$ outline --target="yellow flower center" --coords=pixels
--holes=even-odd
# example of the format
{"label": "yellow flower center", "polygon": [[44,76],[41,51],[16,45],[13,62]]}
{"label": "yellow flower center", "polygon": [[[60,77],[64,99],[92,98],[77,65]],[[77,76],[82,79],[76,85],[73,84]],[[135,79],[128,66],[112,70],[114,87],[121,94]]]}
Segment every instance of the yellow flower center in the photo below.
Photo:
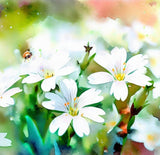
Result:
{"label": "yellow flower center", "polygon": [[77,116],[78,114],[78,108],[74,108],[70,107],[69,110],[69,114],[73,116]]}
{"label": "yellow flower center", "polygon": [[147,136],[147,140],[149,141],[153,141],[155,139],[153,135],[149,134]]}
{"label": "yellow flower center", "polygon": [[119,81],[120,81],[124,80],[125,76],[125,73],[117,73],[119,74],[115,74],[115,78]]}
{"label": "yellow flower center", "polygon": [[111,121],[104,124],[108,127],[114,127],[116,125],[116,121]]}
{"label": "yellow flower center", "polygon": [[0,100],[1,99],[4,97],[0,96]]}
{"label": "yellow flower center", "polygon": [[77,101],[78,97],[75,97],[74,99],[73,106],[68,102],[63,105],[68,109],[69,114],[72,116],[77,116],[79,111],[78,110],[77,105]]}
{"label": "yellow flower center", "polygon": [[45,77],[45,79],[55,76],[52,74],[46,74]]}
{"label": "yellow flower center", "polygon": [[157,64],[157,60],[154,58],[150,58],[150,61],[149,59],[151,66],[155,67]]}
{"label": "yellow flower center", "polygon": [[118,67],[112,68],[112,73],[113,71],[112,75],[113,74],[116,80],[120,81],[124,80],[125,76],[125,73],[124,73],[126,69],[126,64],[124,61],[123,65],[123,69],[121,71],[121,68],[116,68]]}
{"label": "yellow flower center", "polygon": [[44,73],[44,77],[45,79],[50,78],[54,76],[54,73],[52,72],[47,71]]}
{"label": "yellow flower center", "polygon": [[143,34],[142,33],[138,33],[138,36],[139,40],[144,40],[146,36]]}
{"label": "yellow flower center", "polygon": [[113,126],[112,127],[116,125],[116,121],[112,121],[108,123],[111,125],[109,126]]}
{"label": "yellow flower center", "polygon": [[44,79],[47,79],[53,77],[55,75],[53,71],[54,70],[50,70],[42,68],[40,73],[42,77],[43,75]]}

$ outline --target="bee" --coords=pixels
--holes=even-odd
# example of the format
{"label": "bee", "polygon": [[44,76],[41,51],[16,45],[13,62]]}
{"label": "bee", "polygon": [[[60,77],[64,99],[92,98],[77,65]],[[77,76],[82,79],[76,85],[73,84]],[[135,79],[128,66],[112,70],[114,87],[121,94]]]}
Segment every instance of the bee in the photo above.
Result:
{"label": "bee", "polygon": [[29,60],[32,56],[32,52],[30,52],[30,49],[28,49],[23,53],[23,57],[25,60]]}

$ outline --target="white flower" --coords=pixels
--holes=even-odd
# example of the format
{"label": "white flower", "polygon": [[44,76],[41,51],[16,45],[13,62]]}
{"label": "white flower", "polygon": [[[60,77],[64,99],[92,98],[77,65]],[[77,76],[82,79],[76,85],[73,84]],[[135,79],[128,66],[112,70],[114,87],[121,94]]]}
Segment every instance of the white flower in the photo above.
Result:
{"label": "white flower", "polygon": [[0,106],[3,107],[8,107],[9,105],[13,105],[14,103],[14,101],[12,97],[13,95],[22,91],[19,87],[17,87],[9,89],[12,85],[20,79],[21,78],[17,76],[19,75],[15,75],[15,72],[10,69],[7,70],[3,73],[0,72]]}
{"label": "white flower", "polygon": [[[55,52],[51,58],[47,60],[43,59],[40,63],[39,67],[35,67],[38,68],[37,72],[30,73],[28,74],[30,75],[23,79],[22,83],[34,83],[43,80],[41,86],[42,90],[45,91],[50,91],[50,90],[55,88],[56,83],[59,77],[67,75],[75,71],[75,68],[72,66],[66,65],[68,64],[70,59],[68,55],[68,53],[56,52],[56,54]],[[33,65],[32,67],[34,67]]]}
{"label": "white flower", "polygon": [[95,57],[95,61],[103,67],[109,71],[109,73],[107,72],[100,72],[91,74],[88,78],[90,84],[100,84],[110,82],[114,81],[113,82],[110,92],[111,94],[113,93],[116,99],[119,100],[121,99],[123,101],[127,98],[128,94],[128,88],[126,83],[128,82],[137,85],[141,86],[150,85],[149,81],[151,81],[151,80],[148,76],[144,75],[144,74],[146,70],[144,66],[147,62],[147,61],[144,56],[140,54],[132,57],[126,63],[127,54],[125,49],[121,48],[120,49],[116,47],[111,52],[111,54],[105,53],[100,54]]}
{"label": "white flower", "polygon": [[156,44],[152,41],[153,29],[152,27],[145,25],[141,24],[143,23],[138,22],[134,22],[131,27],[126,27],[124,31],[126,31],[126,37],[128,44],[128,48],[130,51],[135,53],[139,51],[139,49],[143,46],[144,42],[146,42],[152,45],[154,45]]}
{"label": "white flower", "polygon": [[105,123],[106,126],[108,131],[106,132],[108,133],[112,131],[112,130],[117,124],[120,120],[121,116],[119,114],[115,105],[116,104],[112,104],[112,111],[108,110],[110,111],[106,112],[107,113]]}
{"label": "white flower", "polygon": [[125,46],[124,35],[126,33],[124,33],[122,25],[119,19],[114,20],[110,18],[104,18],[106,19],[96,21],[94,20],[90,20],[90,19],[86,21],[86,26],[88,27],[88,31],[92,33],[94,32],[97,35],[95,36],[100,35],[107,41],[107,44],[108,42],[111,46],[115,46],[117,45],[121,46]]}
{"label": "white flower", "polygon": [[132,134],[131,132],[130,138],[135,141],[137,142],[144,143],[144,145],[148,150],[152,151],[158,146],[160,146],[160,123],[157,119],[152,116],[151,116],[148,118],[141,118],[137,116],[135,119],[135,121],[132,127],[131,128],[131,129],[135,129],[135,130]]}
{"label": "white flower", "polygon": [[6,133],[0,133],[0,146],[11,146],[11,140],[10,140],[4,137],[8,134]]}
{"label": "white flower", "polygon": [[100,92],[99,90],[91,89],[88,90],[83,93],[78,97],[76,96],[77,94],[77,86],[75,82],[75,81],[66,79],[61,82],[59,86],[60,88],[60,92],[56,92],[56,94],[52,93],[46,93],[46,97],[51,100],[49,101],[45,101],[41,104],[46,108],[51,110],[55,110],[63,112],[64,113],[57,117],[51,122],[49,129],[53,133],[58,129],[59,129],[58,134],[59,136],[63,135],[69,126],[72,120],[73,120],[73,127],[77,135],[81,137],[84,135],[82,134],[88,135],[90,131],[89,126],[86,120],[86,118],[88,118],[94,121],[98,122],[102,122],[105,120],[98,115],[104,115],[105,113],[102,109],[90,106],[88,107],[85,106],[90,105],[99,102],[103,100],[103,96],[99,96]]}

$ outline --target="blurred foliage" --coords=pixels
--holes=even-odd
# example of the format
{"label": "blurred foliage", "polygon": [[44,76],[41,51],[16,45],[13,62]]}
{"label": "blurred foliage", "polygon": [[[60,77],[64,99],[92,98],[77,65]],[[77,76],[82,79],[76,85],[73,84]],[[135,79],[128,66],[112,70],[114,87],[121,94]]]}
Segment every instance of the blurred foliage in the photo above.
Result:
{"label": "blurred foliage", "polygon": [[[14,96],[16,104],[11,107],[0,109],[0,115],[1,129],[8,133],[8,136],[13,142],[14,147],[10,147],[6,149],[0,148],[1,153],[6,155],[9,153],[14,155],[18,153],[23,155],[38,154],[52,154],[59,155],[61,150],[62,154],[86,154],[90,155],[107,154],[114,152],[115,148],[115,144],[121,145],[126,142],[127,144],[131,142],[117,135],[118,131],[114,128],[112,132],[108,134],[104,125],[100,125],[94,126],[94,122],[90,122],[92,134],[82,139],[77,136],[73,131],[72,127],[61,137],[56,136],[56,134],[51,134],[48,129],[50,123],[59,113],[47,110],[41,106],[44,99],[44,94],[40,88],[41,82],[33,84],[24,84],[22,89],[25,92]],[[20,49],[21,56],[28,47],[27,41],[43,30],[42,26],[49,28],[49,33],[52,33],[52,38],[55,42],[59,39],[57,34],[59,33],[60,29],[66,28],[66,31],[73,30],[81,35],[88,33],[91,37],[96,36],[96,41],[105,47],[101,50],[111,50],[115,45],[127,47],[127,43],[123,40],[125,39],[123,35],[118,35],[120,32],[113,34],[111,33],[113,37],[112,39],[107,33],[103,35],[99,31],[95,30],[88,29],[84,26],[83,19],[90,15],[92,6],[77,0],[0,0],[0,69],[17,64],[16,57],[14,51],[16,48]],[[160,119],[159,104],[160,98],[154,100],[150,92],[153,88],[153,84],[151,87],[147,87],[141,91],[140,87],[132,84],[128,84],[129,88],[129,96],[124,102],[116,101],[113,96],[109,95],[108,91],[109,84],[96,86],[88,85],[85,89],[82,84],[86,85],[87,81],[83,81],[90,73],[98,71],[107,71],[94,61],[95,53],[91,56],[87,52],[81,64],[82,71],[84,70],[81,77],[76,82],[80,86],[78,90],[78,96],[90,87],[94,87],[104,91],[104,100],[98,106],[103,108],[106,112],[107,109],[112,110],[112,104],[115,103],[120,114],[122,109],[127,108],[130,103],[131,105],[131,110],[139,110],[138,112],[128,119],[128,123],[127,129],[130,133],[130,126],[134,123],[135,115],[139,114],[142,110],[147,112]],[[160,80],[154,76],[151,70],[147,67],[147,75],[154,80]],[[147,45],[138,52],[144,54],[144,51],[152,46]],[[64,35],[64,43],[69,37],[68,33]],[[75,30],[72,24],[79,24],[77,29]],[[21,86],[21,80],[14,85]],[[132,53],[128,53],[128,58],[135,54]],[[123,114],[121,120],[126,119]],[[121,127],[119,122],[116,127]],[[66,33],[64,30],[60,33]],[[135,94],[140,91],[140,94]],[[137,100],[134,99],[138,96]],[[117,44],[118,41],[121,44]],[[94,2],[90,0],[89,2]],[[157,3],[159,5],[158,0]],[[133,99],[134,104],[132,102]]]}
{"label": "blurred foliage", "polygon": [[[39,26],[40,22],[42,21],[49,16],[51,16],[58,19],[63,20],[70,22],[77,22],[81,21],[85,13],[89,13],[87,7],[81,3],[76,0],[63,0],[59,1],[55,0],[32,0],[34,1],[28,0],[4,0],[0,1],[0,55],[1,53],[0,62],[0,68],[3,68],[7,66],[16,64],[16,58],[13,52],[15,48],[22,48],[25,43],[26,45],[26,40],[34,36],[41,30]],[[7,58],[9,55],[9,59],[5,60],[3,58]]]}
{"label": "blurred foliage", "polygon": [[22,154],[26,155],[27,154],[32,154],[43,155],[50,154],[50,153],[53,148],[54,145],[55,151],[55,155],[60,155],[60,151],[56,142],[55,137],[55,136],[48,131],[46,138],[43,143],[43,140],[35,124],[29,116],[24,117],[26,118],[27,125],[28,129],[28,134],[27,143],[24,144],[25,148],[24,146]]}

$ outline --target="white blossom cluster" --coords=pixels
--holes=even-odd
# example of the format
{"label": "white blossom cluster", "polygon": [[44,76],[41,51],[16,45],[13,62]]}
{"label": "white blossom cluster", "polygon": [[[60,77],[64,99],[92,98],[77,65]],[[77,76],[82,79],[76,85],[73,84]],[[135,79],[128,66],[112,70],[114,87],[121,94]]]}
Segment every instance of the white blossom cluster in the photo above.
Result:
{"label": "white blossom cluster", "polygon": [[[149,37],[153,30],[149,27],[144,28],[142,24],[136,22],[130,27],[124,27],[116,21],[109,19],[104,23],[97,23],[99,24],[88,23],[86,27],[91,30],[97,32],[99,28],[99,34],[101,34],[103,39],[109,40],[108,39],[112,32],[117,32],[119,28],[122,36],[124,34],[127,46],[114,46],[110,49],[99,50],[101,48],[84,44],[74,39],[63,40],[61,45],[61,39],[55,48],[51,47],[47,39],[43,44],[36,37],[29,40],[30,50],[24,52],[22,58],[22,63],[17,68],[11,67],[0,73],[0,106],[4,108],[15,104],[13,97],[16,93],[25,94],[24,87],[25,84],[40,84],[40,88],[45,97],[41,103],[42,107],[50,110],[55,111],[59,114],[50,122],[49,129],[51,133],[56,133],[57,130],[60,137],[65,134],[67,130],[71,125],[76,134],[80,137],[87,136],[92,133],[89,126],[92,121],[105,126],[108,134],[117,126],[121,118],[114,103],[112,106],[112,112],[103,108],[100,103],[104,101],[104,98],[108,95],[112,96],[115,100],[124,102],[128,99],[129,95],[130,84],[145,88],[151,86],[153,79],[147,74],[147,67],[149,67],[155,76],[158,76],[155,62],[152,58],[152,53],[148,50],[144,53],[139,52],[145,43],[155,47],[156,45],[153,40]],[[137,130],[131,134],[130,138],[135,141],[139,142],[143,142],[147,149],[151,150],[160,145],[159,133],[160,129],[159,121],[153,118],[146,120],[136,118],[132,129]],[[0,146],[11,146],[11,141],[5,138],[6,133],[0,133]],[[159,92],[159,83],[154,83],[153,98],[157,98],[160,96]],[[102,69],[92,71],[88,73],[86,71],[93,66],[95,69],[97,65]],[[110,92],[105,92],[99,85],[103,84]],[[147,126],[148,121],[152,123],[153,127],[151,131]],[[79,90],[83,86],[87,89],[79,94]],[[14,83],[18,83],[19,87],[14,87]],[[69,47],[66,45],[71,43]],[[152,70],[152,63],[154,64]],[[41,38],[42,36],[36,36]]]}

